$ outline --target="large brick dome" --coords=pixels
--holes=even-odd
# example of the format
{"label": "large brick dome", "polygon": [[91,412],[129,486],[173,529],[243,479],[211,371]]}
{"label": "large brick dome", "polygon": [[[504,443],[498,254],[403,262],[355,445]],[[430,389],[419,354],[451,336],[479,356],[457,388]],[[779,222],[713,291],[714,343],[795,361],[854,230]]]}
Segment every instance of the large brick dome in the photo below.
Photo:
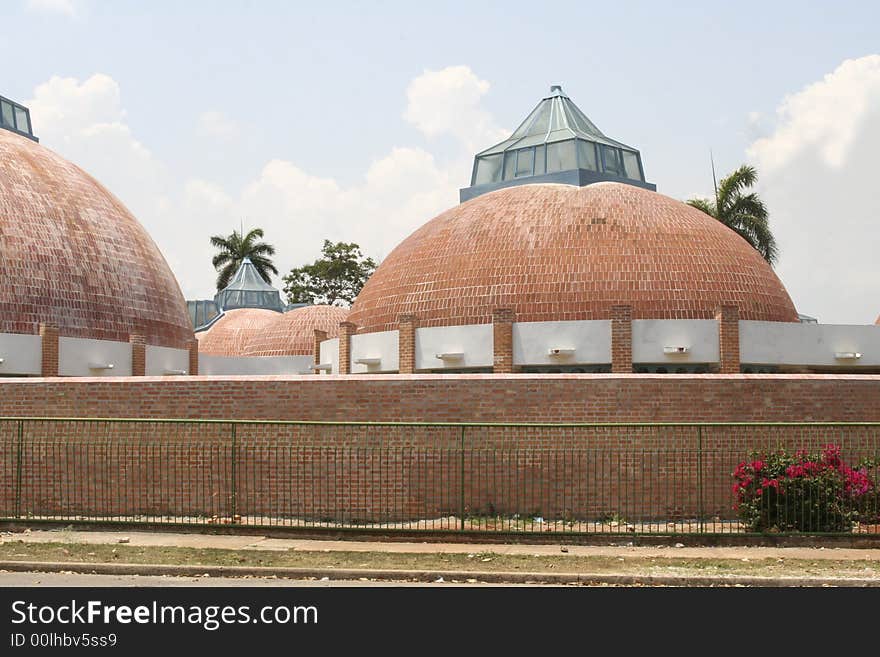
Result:
{"label": "large brick dome", "polygon": [[798,319],[793,303],[773,270],[747,242],[708,215],[672,198],[630,185],[606,182],[580,187],[552,184],[523,185],[491,192],[446,211],[418,229],[389,254],[359,294],[348,319],[365,332],[395,329],[399,314],[416,314],[420,326],[452,326],[490,322],[493,308],[512,308],[518,321],[609,319],[612,305],[631,305],[634,319],[711,319],[720,303],[737,304],[742,320],[793,321]]}
{"label": "large brick dome", "polygon": [[243,356],[267,356],[312,355],[314,346],[314,329],[326,331],[329,338],[337,337],[339,332],[339,323],[346,320],[349,309],[323,305],[314,305],[293,310],[276,317],[273,321],[254,334],[245,346]]}
{"label": "large brick dome", "polygon": [[128,341],[130,333],[143,334],[148,344],[183,347],[193,336],[186,305],[176,280],[153,240],[120,201],[84,171],[31,140],[0,128],[0,333],[34,333],[39,323],[55,325],[63,336]]}
{"label": "large brick dome", "polygon": [[252,338],[282,316],[279,312],[271,310],[258,308],[242,308],[227,311],[213,324],[206,330],[196,334],[199,344],[199,351],[205,354],[223,356],[243,356],[246,346]]}

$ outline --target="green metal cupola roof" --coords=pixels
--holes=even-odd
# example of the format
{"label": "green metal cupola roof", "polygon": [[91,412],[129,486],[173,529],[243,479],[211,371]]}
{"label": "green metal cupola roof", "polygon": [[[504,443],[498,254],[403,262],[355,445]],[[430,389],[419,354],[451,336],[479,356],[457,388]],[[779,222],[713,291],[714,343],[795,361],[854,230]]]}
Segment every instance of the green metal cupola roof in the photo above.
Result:
{"label": "green metal cupola roof", "polygon": [[470,187],[460,190],[461,202],[496,189],[516,185],[544,182],[552,182],[583,186],[592,182],[609,181],[622,182],[653,190],[657,187],[645,181],[639,150],[606,136],[574,103],[563,91],[561,86],[553,85],[550,91],[513,133],[509,138],[477,154],[475,158]]}

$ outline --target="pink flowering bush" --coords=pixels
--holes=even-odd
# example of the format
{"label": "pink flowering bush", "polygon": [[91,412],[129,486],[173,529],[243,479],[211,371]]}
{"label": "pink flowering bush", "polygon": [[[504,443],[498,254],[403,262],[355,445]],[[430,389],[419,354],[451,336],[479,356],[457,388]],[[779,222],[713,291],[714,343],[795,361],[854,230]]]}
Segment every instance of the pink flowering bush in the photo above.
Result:
{"label": "pink flowering bush", "polygon": [[815,454],[800,450],[791,455],[784,450],[773,453],[753,453],[733,471],[735,507],[740,518],[751,531],[765,532],[770,531],[832,532],[852,531],[853,522],[876,522],[878,514],[878,487],[871,475],[871,469],[875,464],[865,460],[853,467],[845,463],[838,445],[828,444]]}

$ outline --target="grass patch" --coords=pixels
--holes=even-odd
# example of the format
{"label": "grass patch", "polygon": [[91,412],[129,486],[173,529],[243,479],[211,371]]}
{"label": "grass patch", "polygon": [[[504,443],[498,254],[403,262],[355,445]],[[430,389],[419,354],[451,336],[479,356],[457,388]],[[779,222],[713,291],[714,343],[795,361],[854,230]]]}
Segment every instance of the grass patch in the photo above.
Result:
{"label": "grass patch", "polygon": [[505,571],[648,575],[743,575],[777,577],[843,577],[880,578],[880,563],[871,560],[737,559],[655,557],[505,555],[489,552],[468,554],[319,551],[271,551],[173,547],[55,543],[30,543],[10,541],[0,544],[0,560],[104,563],[282,567],[332,569],[455,570],[489,572]]}

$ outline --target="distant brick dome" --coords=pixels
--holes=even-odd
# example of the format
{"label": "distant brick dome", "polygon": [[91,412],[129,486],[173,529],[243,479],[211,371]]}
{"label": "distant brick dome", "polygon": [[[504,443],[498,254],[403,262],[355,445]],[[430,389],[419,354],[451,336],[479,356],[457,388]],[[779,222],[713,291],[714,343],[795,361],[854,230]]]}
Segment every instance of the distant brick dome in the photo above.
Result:
{"label": "distant brick dome", "polygon": [[199,342],[199,352],[210,355],[225,356],[242,356],[249,341],[256,335],[274,322],[282,317],[281,313],[272,310],[253,308],[243,308],[226,311],[209,329],[195,334]]}
{"label": "distant brick dome", "polygon": [[186,304],[176,280],[154,241],[121,202],[87,173],[36,142],[0,128],[0,333],[35,333],[40,322],[56,326],[62,336],[127,341],[132,333],[142,334],[148,344],[183,348],[193,335]]}
{"label": "distant brick dome", "polygon": [[308,306],[293,310],[276,317],[273,321],[252,336],[245,346],[243,356],[254,356],[313,355],[314,329],[326,331],[329,339],[339,335],[339,323],[346,320],[349,312],[346,308],[322,305]]}
{"label": "distant brick dome", "polygon": [[790,297],[772,269],[746,241],[703,212],[661,194],[625,184],[604,182],[581,187],[552,184],[521,185],[485,194],[442,213],[413,233],[390,253],[364,287],[353,306],[349,318],[363,333],[395,329],[399,314],[416,314],[420,326],[455,326],[490,322],[493,308],[511,308],[519,322],[609,319],[612,305],[631,305],[634,319],[711,319],[722,302],[738,305],[741,319],[792,322],[799,318]]}

